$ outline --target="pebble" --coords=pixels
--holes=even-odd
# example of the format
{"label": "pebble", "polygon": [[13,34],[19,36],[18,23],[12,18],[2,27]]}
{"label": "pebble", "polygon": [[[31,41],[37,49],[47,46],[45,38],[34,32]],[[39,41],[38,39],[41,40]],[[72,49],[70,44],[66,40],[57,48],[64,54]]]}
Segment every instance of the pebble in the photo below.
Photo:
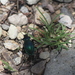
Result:
{"label": "pebble", "polygon": [[67,9],[68,8],[62,7],[60,11],[62,12],[60,13],[64,13],[62,14],[69,16],[72,20],[73,22],[74,20],[72,13]]}
{"label": "pebble", "polygon": [[2,28],[0,26],[0,38],[2,34]]}
{"label": "pebble", "polygon": [[2,30],[2,31],[3,34],[2,34],[5,38],[7,36],[7,32],[4,30]]}
{"label": "pebble", "polygon": [[70,39],[68,45],[70,49],[72,46],[72,41]]}
{"label": "pebble", "polygon": [[4,5],[5,5],[10,1],[8,0],[0,0],[0,2]]}
{"label": "pebble", "polygon": [[31,5],[35,4],[40,0],[26,0],[27,2],[27,4]]}
{"label": "pebble", "polygon": [[65,2],[63,3],[67,2],[71,2],[73,0],[54,0],[54,1]]}
{"label": "pebble", "polygon": [[21,62],[21,57],[17,57],[13,59],[13,61],[15,65],[19,65]]}
{"label": "pebble", "polygon": [[24,36],[21,31],[19,34],[18,32],[17,38],[20,40],[24,38]]}
{"label": "pebble", "polygon": [[38,75],[41,75],[43,72],[45,68],[46,61],[42,61],[38,63],[33,66],[32,65],[31,72],[36,74]]}
{"label": "pebble", "polygon": [[9,75],[11,74],[1,73],[0,74],[1,75]]}
{"label": "pebble", "polygon": [[24,15],[21,13],[17,14],[19,15],[15,14],[14,14],[8,17],[8,21],[13,24],[17,26],[21,26],[27,24],[28,22],[28,18]]}
{"label": "pebble", "polygon": [[17,27],[11,24],[8,31],[8,35],[11,39],[15,39],[17,37],[18,33]]}
{"label": "pebble", "polygon": [[21,32],[21,27],[19,26],[17,26],[18,33]]}
{"label": "pebble", "polygon": [[28,8],[24,6],[22,6],[20,10],[22,13],[29,13]]}
{"label": "pebble", "polygon": [[70,28],[71,28],[72,20],[69,16],[61,14],[60,16],[60,20],[58,22]]}
{"label": "pebble", "polygon": [[1,25],[4,30],[8,30],[9,28],[9,26],[5,24],[3,24]]}
{"label": "pebble", "polygon": [[20,51],[16,53],[20,56],[18,57],[22,57],[22,52]]}
{"label": "pebble", "polygon": [[6,48],[13,51],[17,49],[18,47],[19,49],[19,44],[13,40],[5,40],[4,47],[5,45],[5,49]]}
{"label": "pebble", "polygon": [[60,14],[60,10],[58,10],[54,13],[59,14]]}
{"label": "pebble", "polygon": [[75,38],[72,37],[75,37],[75,30],[73,30],[72,34],[69,36],[75,40]]}
{"label": "pebble", "polygon": [[49,0],[42,0],[42,6],[43,8],[47,8],[48,3],[49,5]]}
{"label": "pebble", "polygon": [[[49,14],[50,13],[46,13],[48,12],[44,11],[42,7],[38,7],[38,8],[45,17],[49,24],[51,23],[51,18]],[[35,16],[35,21],[37,24],[41,24],[40,16],[41,17],[43,18],[39,11],[38,10],[34,10],[36,11]]]}
{"label": "pebble", "polygon": [[50,55],[51,54],[47,51],[45,52],[41,52],[39,56],[39,58],[43,59],[47,59]]}
{"label": "pebble", "polygon": [[8,52],[3,52],[2,54],[3,58],[7,61],[12,68],[17,71],[17,68],[14,63],[10,55],[10,52],[6,51]]}
{"label": "pebble", "polygon": [[[0,72],[4,71],[4,69],[3,65],[0,65]],[[1,74],[0,73],[0,75],[1,75]]]}
{"label": "pebble", "polygon": [[[31,75],[30,71],[28,70],[30,69],[26,69],[21,71],[20,70],[20,75]],[[32,73],[32,75],[33,75],[33,74]]]}
{"label": "pebble", "polygon": [[48,4],[47,7],[50,12],[53,13],[55,12],[54,7],[50,4]]}

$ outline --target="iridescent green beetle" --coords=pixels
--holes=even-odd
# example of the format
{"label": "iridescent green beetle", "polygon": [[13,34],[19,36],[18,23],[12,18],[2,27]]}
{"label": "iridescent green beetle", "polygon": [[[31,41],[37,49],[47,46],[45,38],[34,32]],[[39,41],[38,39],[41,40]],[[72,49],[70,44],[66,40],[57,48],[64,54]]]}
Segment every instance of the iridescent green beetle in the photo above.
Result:
{"label": "iridescent green beetle", "polygon": [[29,36],[28,35],[24,35],[24,40],[23,38],[24,42],[24,52],[25,52],[29,55],[33,55],[35,50],[34,49],[34,43],[31,41]]}

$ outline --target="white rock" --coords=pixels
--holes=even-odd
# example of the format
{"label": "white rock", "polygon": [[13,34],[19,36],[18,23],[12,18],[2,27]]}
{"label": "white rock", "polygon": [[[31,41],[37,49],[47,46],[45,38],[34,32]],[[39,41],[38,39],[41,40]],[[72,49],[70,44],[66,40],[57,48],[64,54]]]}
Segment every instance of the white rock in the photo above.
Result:
{"label": "white rock", "polygon": [[18,57],[22,57],[22,52],[20,51],[16,53],[20,56]]}
{"label": "white rock", "polygon": [[24,38],[24,36],[21,31],[19,34],[18,32],[17,38],[20,40]]}
{"label": "white rock", "polygon": [[20,10],[22,13],[28,13],[29,12],[27,8],[28,7],[22,6]]}
{"label": "white rock", "polygon": [[64,14],[60,15],[60,18],[59,23],[60,23],[70,28],[71,28],[72,21],[70,17],[66,15],[62,15]]}
{"label": "white rock", "polygon": [[39,0],[27,0],[27,3],[30,5],[36,4]]}
{"label": "white rock", "polygon": [[68,45],[70,47],[72,47],[72,41],[70,39]]}
{"label": "white rock", "polygon": [[15,57],[17,58],[13,59],[13,61],[15,65],[19,65],[21,62],[21,57]]}
{"label": "white rock", "polygon": [[39,56],[39,58],[43,59],[47,59],[50,55],[51,54],[47,51],[45,52],[41,52]]}
{"label": "white rock", "polygon": [[0,38],[2,34],[2,28],[0,26]]}
{"label": "white rock", "polygon": [[15,14],[14,14],[8,17],[9,22],[15,25],[19,26],[24,25],[28,23],[28,18],[26,16],[21,13],[17,14],[19,15]]}
{"label": "white rock", "polygon": [[17,27],[15,27],[15,26],[11,24],[8,31],[8,35],[11,39],[15,39],[17,37],[18,33]]}
{"label": "white rock", "polygon": [[8,0],[0,0],[0,2],[4,5],[5,5],[10,1]]}
{"label": "white rock", "polygon": [[17,50],[15,49],[19,48],[19,44],[16,42],[12,40],[6,40],[4,44],[5,48],[12,50]]}
{"label": "white rock", "polygon": [[[51,21],[51,18],[49,14],[50,13],[48,13],[41,8],[43,7],[38,7],[38,8],[44,16],[50,25]],[[35,21],[37,24],[41,24],[41,22],[40,17],[44,19],[40,13],[39,11],[34,9],[35,11]]]}

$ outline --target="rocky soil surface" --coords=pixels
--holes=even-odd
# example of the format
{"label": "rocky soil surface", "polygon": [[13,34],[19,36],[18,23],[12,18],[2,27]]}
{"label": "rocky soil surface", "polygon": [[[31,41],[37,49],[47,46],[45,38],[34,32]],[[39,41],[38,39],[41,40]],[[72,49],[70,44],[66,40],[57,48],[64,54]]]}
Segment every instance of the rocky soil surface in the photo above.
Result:
{"label": "rocky soil surface", "polygon": [[[32,28],[37,28],[42,31],[43,24],[41,23],[40,18],[41,16],[39,12],[36,7],[40,8],[39,9],[43,14],[47,20],[49,24],[50,24],[53,19],[56,15],[61,14],[55,21],[63,24],[67,27],[67,31],[70,31],[71,33],[75,33],[75,1],[73,0],[0,0],[0,59],[5,61],[8,62],[11,67],[15,70],[14,72],[4,68],[4,65],[2,61],[0,61],[0,75],[75,75],[74,68],[75,70],[75,63],[74,65],[75,60],[73,59],[75,55],[74,47],[75,48],[74,42],[75,44],[75,39],[69,41],[73,44],[68,44],[68,47],[73,47],[68,51],[64,51],[64,49],[61,53],[63,54],[58,55],[56,59],[55,56],[58,53],[54,54],[54,52],[50,52],[50,50],[46,47],[41,48],[35,51],[34,55],[33,56],[26,54],[28,53],[23,53],[24,41],[24,35],[28,34],[33,35],[36,37],[41,36],[41,34],[35,30],[31,29]],[[31,37],[30,39],[35,43],[35,47],[39,46],[38,45]],[[71,34],[70,37],[74,37],[75,35],[73,34]],[[55,58],[50,58],[53,57]],[[61,69],[56,69],[59,68]]]}

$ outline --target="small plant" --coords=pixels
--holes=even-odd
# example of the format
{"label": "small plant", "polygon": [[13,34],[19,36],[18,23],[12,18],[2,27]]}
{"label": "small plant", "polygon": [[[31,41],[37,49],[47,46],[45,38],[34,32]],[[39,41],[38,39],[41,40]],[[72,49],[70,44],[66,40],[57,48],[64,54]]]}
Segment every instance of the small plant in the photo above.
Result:
{"label": "small plant", "polygon": [[32,28],[33,29],[39,31],[42,35],[43,33],[43,37],[39,37],[41,36],[37,37],[37,38],[31,35],[28,35],[31,37],[35,40],[40,44],[38,47],[38,48],[43,46],[44,45],[51,47],[55,47],[57,51],[59,51],[63,49],[67,49],[66,50],[69,48],[64,45],[64,44],[68,45],[66,44],[70,43],[69,40],[73,39],[68,36],[72,33],[68,32],[66,32],[66,27],[63,25],[59,23],[54,23],[54,21],[60,14],[55,17],[53,21],[52,19],[52,22],[49,24],[45,17],[37,7],[38,12],[39,11],[42,16],[43,17],[40,17],[41,22],[44,24],[43,28],[43,32],[38,29]]}

